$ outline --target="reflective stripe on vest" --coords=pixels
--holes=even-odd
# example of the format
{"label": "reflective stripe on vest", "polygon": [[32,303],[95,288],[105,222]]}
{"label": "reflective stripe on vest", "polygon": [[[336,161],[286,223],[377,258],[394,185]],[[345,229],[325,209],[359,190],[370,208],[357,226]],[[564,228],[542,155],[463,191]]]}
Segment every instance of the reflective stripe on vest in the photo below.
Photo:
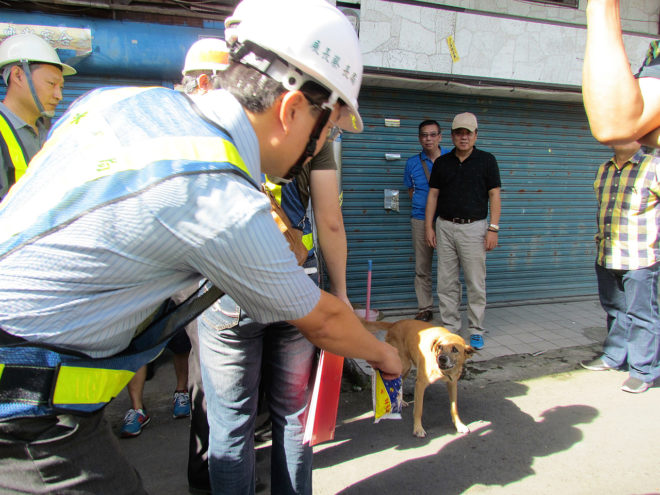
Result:
{"label": "reflective stripe on vest", "polygon": [[[16,184],[0,206],[0,211],[14,207],[12,214],[0,216],[0,257],[34,238],[67,224],[95,209],[130,196],[158,183],[182,174],[223,172],[234,170],[257,187],[229,135],[199,115],[185,95],[165,88],[102,88],[91,93],[72,106],[51,131],[50,138],[34,158],[31,167],[39,168],[40,173]],[[20,201],[15,199],[21,193]]]}
{"label": "reflective stripe on vest", "polygon": [[6,117],[0,111],[0,134],[7,147],[11,163],[11,167],[7,167],[9,186],[10,187],[19,179],[23,176],[27,168],[27,157],[24,151],[18,136]]}
{"label": "reflective stripe on vest", "polygon": [[69,366],[61,366],[58,370],[55,389],[53,393],[52,402],[55,407],[61,407],[67,404],[85,404],[89,405],[106,403],[118,395],[136,373],[126,370],[111,370],[99,368],[92,368]]}

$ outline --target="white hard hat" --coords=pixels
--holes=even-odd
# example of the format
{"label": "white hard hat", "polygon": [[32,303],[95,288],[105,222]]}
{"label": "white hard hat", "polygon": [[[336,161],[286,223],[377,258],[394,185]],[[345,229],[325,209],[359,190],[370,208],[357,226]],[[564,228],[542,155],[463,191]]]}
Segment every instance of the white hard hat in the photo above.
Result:
{"label": "white hard hat", "polygon": [[190,72],[195,71],[207,71],[214,72],[223,70],[227,68],[229,56],[227,46],[224,40],[216,38],[204,38],[195,42],[189,49],[186,55],[184,66],[182,73],[184,76]]}
{"label": "white hard hat", "polygon": [[13,35],[5,39],[0,45],[0,68],[15,63],[23,61],[38,63],[54,64],[60,67],[64,76],[75,75],[77,71],[72,67],[66,64],[62,63],[54,48],[45,40],[39,36],[31,33]]}
{"label": "white hard hat", "polygon": [[236,8],[235,13],[225,21],[225,37],[231,48],[236,41],[240,45],[248,41],[275,54],[290,65],[285,68],[268,68],[267,74],[280,82],[289,90],[298,90],[307,80],[313,80],[332,92],[327,104],[332,107],[339,98],[347,105],[346,112],[342,114],[338,122],[341,128],[350,132],[361,132],[364,126],[358,111],[358,96],[361,84],[363,70],[362,57],[356,32],[348,19],[336,8],[324,0],[243,0]]}

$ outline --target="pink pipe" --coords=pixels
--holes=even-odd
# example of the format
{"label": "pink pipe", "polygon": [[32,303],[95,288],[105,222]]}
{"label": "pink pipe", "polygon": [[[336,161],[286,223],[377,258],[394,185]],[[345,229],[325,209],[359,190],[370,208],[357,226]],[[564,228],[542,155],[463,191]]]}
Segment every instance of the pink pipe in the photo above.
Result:
{"label": "pink pipe", "polygon": [[368,260],[368,269],[367,286],[366,303],[365,320],[368,321],[370,320],[370,295],[371,289],[372,267],[372,260]]}

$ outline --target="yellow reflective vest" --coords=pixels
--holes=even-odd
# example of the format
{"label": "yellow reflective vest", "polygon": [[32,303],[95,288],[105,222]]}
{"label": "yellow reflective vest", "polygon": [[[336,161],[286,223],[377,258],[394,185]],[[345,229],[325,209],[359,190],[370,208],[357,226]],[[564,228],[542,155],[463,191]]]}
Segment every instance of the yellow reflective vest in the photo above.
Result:
{"label": "yellow reflective vest", "polygon": [[2,199],[10,187],[25,173],[29,160],[26,152],[18,136],[16,131],[6,116],[0,112],[0,135],[2,139],[0,143],[1,152],[6,169],[2,175],[6,174],[7,182],[4,184],[4,178],[0,178],[0,200]]}

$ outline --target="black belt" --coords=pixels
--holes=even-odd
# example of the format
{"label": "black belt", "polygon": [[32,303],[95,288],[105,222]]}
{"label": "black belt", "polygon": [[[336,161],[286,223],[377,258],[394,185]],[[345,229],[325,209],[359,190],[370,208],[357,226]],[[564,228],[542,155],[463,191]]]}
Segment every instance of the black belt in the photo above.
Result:
{"label": "black belt", "polygon": [[452,218],[440,217],[444,220],[459,224],[469,224],[475,222],[480,220],[474,219],[456,218]]}

